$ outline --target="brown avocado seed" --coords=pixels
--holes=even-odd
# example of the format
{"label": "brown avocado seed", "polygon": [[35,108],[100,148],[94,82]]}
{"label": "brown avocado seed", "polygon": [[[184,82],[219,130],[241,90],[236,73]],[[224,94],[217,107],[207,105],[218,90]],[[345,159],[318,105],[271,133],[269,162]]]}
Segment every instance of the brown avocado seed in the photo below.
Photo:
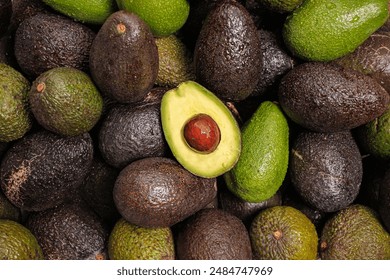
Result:
{"label": "brown avocado seed", "polygon": [[217,147],[220,141],[220,132],[219,128],[217,124],[209,115],[203,114],[198,114],[189,120],[184,126],[183,132],[185,140],[190,147],[199,152],[206,153],[210,153],[214,151]]}

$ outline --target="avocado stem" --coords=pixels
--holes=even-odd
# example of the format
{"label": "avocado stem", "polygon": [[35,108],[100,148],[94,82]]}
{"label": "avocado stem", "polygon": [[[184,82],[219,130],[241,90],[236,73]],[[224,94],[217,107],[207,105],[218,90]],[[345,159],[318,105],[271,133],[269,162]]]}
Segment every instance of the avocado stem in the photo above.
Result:
{"label": "avocado stem", "polygon": [[36,88],[36,90],[40,93],[44,91],[45,89],[45,83],[44,82],[40,82],[40,84],[39,82]]}
{"label": "avocado stem", "polygon": [[126,32],[126,26],[122,23],[118,23],[120,24],[116,24],[118,25],[116,26],[118,34],[122,34]]}
{"label": "avocado stem", "polygon": [[325,251],[326,250],[328,246],[326,241],[322,241],[320,244],[320,247],[321,251]]}
{"label": "avocado stem", "polygon": [[277,230],[273,232],[273,236],[276,240],[280,240],[281,239],[283,235],[282,231],[278,229],[279,230]]}

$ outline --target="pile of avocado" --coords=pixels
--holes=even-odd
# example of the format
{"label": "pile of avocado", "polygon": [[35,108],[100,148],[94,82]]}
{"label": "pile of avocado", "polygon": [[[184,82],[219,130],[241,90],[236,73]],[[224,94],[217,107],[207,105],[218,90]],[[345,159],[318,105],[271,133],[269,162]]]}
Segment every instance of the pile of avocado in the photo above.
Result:
{"label": "pile of avocado", "polygon": [[40,259],[47,260],[325,260],[390,260],[390,35],[389,4],[386,0],[26,0],[0,0],[0,260]]}

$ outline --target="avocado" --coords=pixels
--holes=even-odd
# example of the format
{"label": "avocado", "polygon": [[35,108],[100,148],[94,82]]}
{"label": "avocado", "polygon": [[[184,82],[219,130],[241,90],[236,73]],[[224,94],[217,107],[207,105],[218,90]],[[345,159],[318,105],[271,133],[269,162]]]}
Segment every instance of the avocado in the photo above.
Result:
{"label": "avocado", "polygon": [[30,112],[28,108],[28,92],[30,88],[30,83],[24,75],[9,65],[2,63],[0,65],[0,141],[4,142],[8,142],[19,139],[25,135],[30,130],[32,121]]}
{"label": "avocado", "polygon": [[282,196],[281,191],[276,192],[272,197],[266,200],[256,203],[248,202],[239,198],[232,193],[226,188],[220,188],[218,191],[219,204],[221,209],[225,211],[238,217],[247,226],[249,226],[253,219],[260,211],[264,209],[282,204]]}
{"label": "avocado", "polygon": [[209,13],[203,24],[195,45],[194,54],[194,59],[196,79],[199,83],[214,93],[223,100],[240,101],[248,97],[254,90],[260,78],[259,74],[261,71],[262,61],[260,39],[258,35],[256,27],[249,13],[242,4],[234,0],[220,1]]}
{"label": "avocado", "polygon": [[35,236],[31,232],[31,231],[21,224],[15,221],[4,219],[0,219],[0,260],[43,260],[44,256],[41,248]]}
{"label": "avocado", "polygon": [[109,236],[108,245],[108,255],[110,260],[175,260],[175,252],[173,234],[169,227],[147,228],[131,224],[121,217],[116,223]]}
{"label": "avocado", "polygon": [[11,203],[3,193],[0,189],[0,219],[5,219],[12,220],[17,222],[21,222],[21,213],[20,209]]}
{"label": "avocado", "polygon": [[63,136],[75,136],[80,135],[91,130],[100,118],[103,106],[103,100],[101,95],[89,75],[83,71],[70,67],[57,67],[49,70],[38,76],[34,81],[29,92],[29,102],[31,106],[31,110],[35,118],[41,126],[48,130]]}
{"label": "avocado", "polygon": [[121,169],[137,159],[148,157],[164,156],[168,150],[168,146],[165,140],[162,128],[160,114],[160,102],[145,104],[136,106],[131,104],[118,104],[110,109],[101,124],[99,132],[99,149],[102,156],[107,163],[114,167]]}
{"label": "avocado", "polygon": [[118,9],[114,0],[85,0],[81,2],[77,0],[42,0],[45,4],[49,6],[56,11],[69,17],[77,21],[90,24],[97,25],[102,25],[107,18]]}
{"label": "avocado", "polygon": [[390,172],[388,167],[383,178],[382,184],[380,185],[378,195],[378,210],[381,220],[383,223],[388,232],[390,233]]}
{"label": "avocado", "polygon": [[100,157],[98,153],[95,153],[90,169],[79,189],[80,189],[80,195],[83,200],[107,225],[112,226],[120,216],[116,208],[112,195],[113,188],[117,177],[119,173],[119,170],[110,166]]}
{"label": "avocado", "polygon": [[10,21],[12,13],[12,1],[10,0],[1,0],[0,3],[0,37],[7,31]]}
{"label": "avocado", "polygon": [[157,78],[156,85],[164,87],[176,87],[182,82],[195,79],[195,72],[193,62],[193,55],[182,41],[182,40],[173,34],[167,37],[156,38],[156,44],[158,48],[159,60],[159,69]]}
{"label": "avocado", "polygon": [[303,132],[299,134],[292,146],[290,158],[290,167],[289,169],[292,183],[299,194],[307,203],[316,209],[326,212],[334,212],[344,208],[351,204],[356,198],[359,192],[363,174],[362,160],[359,149],[350,131],[341,131],[343,132],[330,133]]}
{"label": "avocado", "polygon": [[132,224],[144,227],[169,227],[187,218],[213,201],[217,194],[216,178],[207,179],[196,176],[189,172],[175,161],[169,158],[159,157],[152,157],[138,160],[131,163],[121,171],[115,183],[113,193],[114,201],[118,210],[122,217]]}
{"label": "avocado", "polygon": [[238,160],[241,149],[241,136],[238,124],[231,112],[223,102],[209,90],[201,85],[193,81],[188,81],[180,84],[177,88],[167,91],[164,95],[161,102],[161,118],[162,126],[165,138],[174,156],[180,164],[195,175],[207,178],[216,177],[224,173],[232,168]]}
{"label": "avocado", "polygon": [[256,87],[251,96],[259,96],[269,91],[276,90],[282,77],[290,70],[294,67],[296,63],[295,59],[290,56],[285,49],[282,41],[276,33],[268,30],[262,29],[258,29],[258,33],[260,37],[260,41],[262,53],[262,65],[261,70],[259,74],[262,77],[259,81]]}
{"label": "avocado", "polygon": [[82,135],[73,137],[62,137],[48,131],[42,130],[27,135],[13,144],[2,159],[0,167],[0,179],[3,192],[12,203],[23,210],[32,211],[41,211],[53,207],[62,203],[80,186],[88,172],[92,162],[93,154],[93,146],[91,136],[86,133]]}
{"label": "avocado", "polygon": [[128,11],[136,14],[147,23],[155,37],[166,37],[178,31],[185,23],[189,14],[190,6],[189,1],[185,0],[150,0],[146,1],[142,0],[116,0],[119,9]]}
{"label": "avocado", "polygon": [[336,60],[334,62],[348,68],[353,69],[362,73],[370,76],[378,82],[390,93],[390,69],[388,66],[390,62],[390,52],[386,50],[390,43],[390,32],[378,31],[371,35],[371,36],[355,49],[355,51]]}
{"label": "avocado", "polygon": [[385,159],[389,159],[390,157],[390,105],[387,110],[383,114],[371,121],[361,126],[356,129],[356,138],[361,149],[365,152],[375,157]]}
{"label": "avocado", "polygon": [[292,12],[301,5],[304,0],[256,0],[266,9],[271,10],[280,13],[290,13]]}
{"label": "avocado", "polygon": [[330,61],[339,58],[352,52],[368,38],[373,33],[385,23],[389,16],[387,0],[330,0],[325,2],[321,0],[306,0],[287,17],[282,31],[283,37],[286,45],[293,55],[302,59],[310,61]]}
{"label": "avocado", "polygon": [[65,203],[53,208],[42,211],[31,213],[26,222],[26,227],[33,233],[41,247],[46,260],[98,260],[107,259],[106,245],[108,237],[108,232],[103,226],[102,222],[90,208],[77,204]]}
{"label": "avocado", "polygon": [[390,260],[390,235],[383,227],[377,213],[368,207],[358,204],[353,204],[346,208],[336,212],[334,216],[327,221],[320,236],[320,255],[323,260]]}
{"label": "avocado", "polygon": [[248,232],[241,220],[235,216],[221,209],[202,209],[184,221],[184,224],[178,233],[176,240],[176,246],[177,258],[183,260],[248,260],[252,259],[252,251]]}
{"label": "avocado", "polygon": [[315,260],[317,257],[318,236],[314,225],[305,214],[293,207],[284,205],[282,206],[276,206],[261,210],[253,220],[249,231],[254,257],[254,259],[273,260]]}
{"label": "avocado", "polygon": [[90,71],[94,81],[103,94],[117,101],[124,103],[131,103],[141,101],[153,86],[157,78],[159,66],[158,50],[153,35],[145,22],[135,14],[121,10],[114,13],[107,19],[99,30],[92,44],[90,55]]}
{"label": "avocado", "polygon": [[260,202],[268,199],[274,195],[283,183],[287,170],[289,155],[289,127],[286,118],[278,105],[270,101],[263,101],[253,115],[244,125],[241,130],[242,138],[242,150],[238,161],[234,167],[223,175],[227,186],[230,191],[238,197],[249,202]]}
{"label": "avocado", "polygon": [[383,87],[372,78],[359,72],[349,69],[343,67],[334,63],[314,62],[307,62],[298,65],[288,72],[282,79],[279,85],[278,92],[278,99],[283,110],[290,119],[301,126],[307,129],[319,132],[334,132],[353,129],[370,121],[383,114],[388,108],[390,99],[389,95]]}
{"label": "avocado", "polygon": [[39,13],[36,15],[28,18],[21,23],[17,29],[15,35],[14,50],[16,59],[24,74],[32,79],[34,79],[45,71],[58,67],[72,67],[87,72],[89,63],[89,52],[96,33],[90,28],[80,23],[74,21],[64,16],[46,13]]}

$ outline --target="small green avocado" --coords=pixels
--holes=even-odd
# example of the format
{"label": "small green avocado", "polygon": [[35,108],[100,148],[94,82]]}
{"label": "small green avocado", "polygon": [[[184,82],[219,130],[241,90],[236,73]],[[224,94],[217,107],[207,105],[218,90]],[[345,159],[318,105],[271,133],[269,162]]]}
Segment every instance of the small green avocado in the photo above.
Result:
{"label": "small green avocado", "polygon": [[161,107],[161,117],[164,134],[168,144],[174,156],[187,170],[196,175],[207,178],[216,177],[226,172],[232,168],[238,160],[241,150],[241,135],[239,127],[234,117],[230,111],[220,99],[207,89],[195,82],[191,81],[187,81],[182,83],[176,88],[166,92],[162,98]]}

